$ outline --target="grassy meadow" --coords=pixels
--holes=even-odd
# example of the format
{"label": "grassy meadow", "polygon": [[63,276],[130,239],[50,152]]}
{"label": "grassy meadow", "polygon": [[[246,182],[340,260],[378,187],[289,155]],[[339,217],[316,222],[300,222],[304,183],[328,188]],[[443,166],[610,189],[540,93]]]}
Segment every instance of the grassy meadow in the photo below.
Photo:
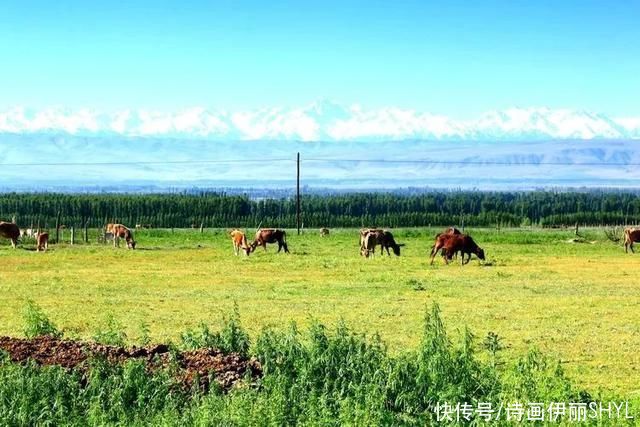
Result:
{"label": "grassy meadow", "polygon": [[480,343],[490,331],[499,335],[505,344],[504,357],[513,361],[534,347],[560,361],[566,373],[578,386],[637,400],[640,395],[640,287],[636,275],[640,255],[625,254],[622,247],[607,240],[601,229],[581,229],[582,239],[575,243],[573,231],[512,229],[508,230],[467,229],[488,256],[484,263],[475,258],[465,267],[456,262],[446,266],[439,256],[431,267],[427,256],[437,229],[394,229],[395,240],[406,244],[400,257],[377,256],[368,260],[359,255],[357,229],[335,229],[324,239],[314,230],[307,230],[299,237],[293,229],[287,233],[290,254],[276,253],[277,245],[269,245],[266,253],[260,248],[248,257],[234,256],[227,230],[141,230],[136,233],[138,248],[132,251],[95,242],[97,233],[94,229],[89,243],[51,245],[47,253],[36,253],[34,243],[27,240],[16,250],[11,249],[8,241],[0,240],[0,335],[23,336],[22,310],[28,300],[33,300],[68,337],[90,338],[112,318],[122,326],[132,344],[148,329],[152,341],[178,340],[181,333],[202,323],[215,324],[237,304],[243,326],[254,337],[266,326],[285,328],[292,320],[304,328],[316,321],[332,326],[342,319],[353,330],[371,335],[378,332],[393,355],[417,347],[423,334],[425,309],[437,301],[450,336],[458,338],[468,326]]}

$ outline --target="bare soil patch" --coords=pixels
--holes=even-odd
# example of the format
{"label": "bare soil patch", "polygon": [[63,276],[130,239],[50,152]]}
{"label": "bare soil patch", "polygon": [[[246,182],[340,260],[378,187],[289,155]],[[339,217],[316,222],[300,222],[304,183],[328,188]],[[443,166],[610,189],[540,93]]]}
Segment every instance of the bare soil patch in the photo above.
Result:
{"label": "bare soil patch", "polygon": [[257,360],[234,353],[225,354],[218,349],[208,348],[172,353],[167,345],[160,344],[143,347],[125,347],[105,345],[95,343],[60,339],[44,336],[31,339],[0,337],[0,350],[7,352],[11,361],[21,363],[31,360],[42,366],[56,365],[69,369],[85,370],[89,367],[88,360],[94,358],[101,358],[115,364],[134,359],[143,360],[149,371],[169,366],[173,357],[178,370],[177,379],[186,387],[191,387],[196,379],[199,378],[199,385],[204,389],[208,389],[210,376],[225,390],[229,390],[248,374],[253,380],[261,376],[261,366]]}

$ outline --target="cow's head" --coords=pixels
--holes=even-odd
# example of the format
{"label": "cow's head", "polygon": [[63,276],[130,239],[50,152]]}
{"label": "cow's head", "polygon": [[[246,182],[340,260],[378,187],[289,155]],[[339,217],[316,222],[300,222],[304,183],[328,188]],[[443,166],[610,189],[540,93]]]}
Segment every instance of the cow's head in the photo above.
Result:
{"label": "cow's head", "polygon": [[400,247],[405,246],[405,244],[404,243],[400,244],[397,244],[391,248],[396,256],[400,256]]}
{"label": "cow's head", "polygon": [[480,260],[485,260],[485,254],[483,249],[478,247],[476,253],[476,254]]}
{"label": "cow's head", "polygon": [[244,251],[246,256],[248,256],[255,248],[251,245],[247,245],[242,248]]}
{"label": "cow's head", "polygon": [[134,240],[131,240],[127,241],[127,247],[130,249],[135,249],[136,245],[136,242]]}

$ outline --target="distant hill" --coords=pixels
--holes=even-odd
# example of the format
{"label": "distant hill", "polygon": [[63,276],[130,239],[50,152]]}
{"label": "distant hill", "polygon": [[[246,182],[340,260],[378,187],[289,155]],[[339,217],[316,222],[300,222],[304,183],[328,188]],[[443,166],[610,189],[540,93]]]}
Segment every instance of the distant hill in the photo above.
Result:
{"label": "distant hill", "polygon": [[400,141],[359,142],[347,141],[312,142],[259,140],[255,141],[220,141],[148,137],[96,136],[75,136],[57,133],[13,134],[0,134],[0,185],[5,189],[54,189],[63,187],[102,188],[136,187],[161,189],[198,187],[203,188],[291,188],[295,182],[295,154],[300,151],[302,158],[301,183],[310,187],[345,189],[386,189],[412,187],[423,188],[531,189],[545,187],[600,187],[627,188],[640,186],[640,141],[599,139],[587,140],[503,141],[441,141],[408,139]]}

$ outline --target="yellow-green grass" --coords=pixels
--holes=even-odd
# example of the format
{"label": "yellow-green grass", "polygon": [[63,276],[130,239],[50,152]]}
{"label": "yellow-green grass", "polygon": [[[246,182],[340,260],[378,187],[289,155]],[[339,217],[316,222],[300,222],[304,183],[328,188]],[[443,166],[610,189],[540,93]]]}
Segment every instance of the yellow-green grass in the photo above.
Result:
{"label": "yellow-green grass", "polygon": [[94,243],[89,245],[51,245],[48,253],[36,253],[30,241],[13,251],[6,240],[0,241],[0,335],[21,335],[23,324],[21,312],[26,300],[33,299],[67,335],[88,338],[101,328],[110,314],[123,324],[128,337],[135,342],[142,322],[148,325],[153,341],[177,340],[182,332],[203,322],[214,324],[237,303],[244,326],[254,334],[267,325],[283,328],[292,320],[303,326],[314,319],[329,325],[342,318],[354,329],[369,334],[378,332],[394,352],[415,346],[421,334],[425,308],[435,301],[440,304],[446,324],[454,336],[467,325],[480,340],[490,331],[497,332],[508,346],[503,357],[512,360],[534,346],[562,361],[565,369],[577,384],[594,391],[614,392],[635,400],[640,394],[640,281],[637,276],[640,255],[625,254],[621,246],[607,241],[601,230],[586,230],[585,241],[573,242],[573,232],[541,230],[469,230],[488,255],[484,264],[474,258],[466,267],[457,262],[446,266],[440,258],[430,267],[427,257],[436,229],[406,229],[394,231],[398,241],[406,243],[401,257],[376,255],[373,260],[359,256],[357,230],[332,230],[331,235],[322,239],[314,230],[299,236],[292,230],[287,233],[291,254],[276,253],[277,245],[270,245],[266,253],[260,248],[249,257],[235,256],[225,230],[206,230],[204,234],[190,230],[150,230],[137,233],[138,249],[134,251]]}

